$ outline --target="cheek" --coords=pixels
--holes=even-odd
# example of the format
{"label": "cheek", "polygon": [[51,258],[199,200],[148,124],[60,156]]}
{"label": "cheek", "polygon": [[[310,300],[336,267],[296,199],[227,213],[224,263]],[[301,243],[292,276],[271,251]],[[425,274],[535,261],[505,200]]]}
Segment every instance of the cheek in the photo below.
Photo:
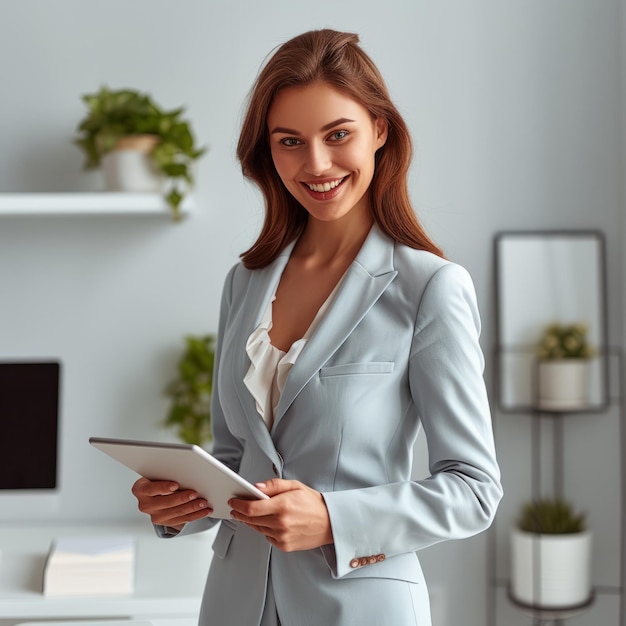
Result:
{"label": "cheek", "polygon": [[283,181],[291,175],[296,168],[293,158],[290,158],[290,155],[284,153],[278,152],[272,152],[272,157],[275,168]]}
{"label": "cheek", "polygon": [[369,142],[364,142],[352,145],[344,154],[344,164],[353,170],[369,173],[374,168],[375,158],[375,151]]}

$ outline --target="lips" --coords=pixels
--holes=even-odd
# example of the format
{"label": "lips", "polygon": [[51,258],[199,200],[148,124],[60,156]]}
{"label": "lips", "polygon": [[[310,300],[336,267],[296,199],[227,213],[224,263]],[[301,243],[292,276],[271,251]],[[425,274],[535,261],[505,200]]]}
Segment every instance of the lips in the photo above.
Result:
{"label": "lips", "polygon": [[311,183],[303,182],[302,185],[309,195],[313,198],[319,200],[329,200],[335,197],[339,192],[343,184],[348,177],[346,177],[330,180]]}

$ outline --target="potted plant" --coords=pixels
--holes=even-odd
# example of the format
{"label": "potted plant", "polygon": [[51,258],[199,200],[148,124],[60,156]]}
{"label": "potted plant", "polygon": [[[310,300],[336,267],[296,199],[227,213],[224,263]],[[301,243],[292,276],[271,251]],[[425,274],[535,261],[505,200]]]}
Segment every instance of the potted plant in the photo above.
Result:
{"label": "potted plant", "polygon": [[561,609],[579,607],[590,601],[592,595],[591,582],[591,533],[586,529],[585,515],[575,511],[571,504],[559,498],[529,501],[523,505],[511,538],[511,595],[513,600],[524,605],[546,609]]}
{"label": "potted plant", "polygon": [[537,407],[549,410],[566,410],[584,408],[588,403],[588,362],[595,352],[587,341],[587,325],[580,323],[566,325],[554,323],[546,327],[538,346]]}
{"label": "potted plant", "polygon": [[79,137],[74,141],[86,154],[85,169],[103,168],[105,175],[105,186],[108,190],[137,191],[163,191],[176,219],[180,218],[179,208],[186,192],[194,183],[192,164],[205,152],[205,148],[196,148],[189,123],[182,118],[183,108],[167,111],[158,106],[149,95],[132,89],[114,90],[103,87],[96,93],[83,95],[82,100],[87,104],[88,112],[78,127]]}
{"label": "potted plant", "polygon": [[185,343],[186,347],[177,365],[178,376],[167,385],[165,392],[171,399],[171,406],[165,420],[166,426],[177,428],[178,437],[184,442],[201,446],[212,441],[211,424],[211,413],[210,409],[212,389],[215,342],[215,338],[212,334],[202,336],[185,336]]}

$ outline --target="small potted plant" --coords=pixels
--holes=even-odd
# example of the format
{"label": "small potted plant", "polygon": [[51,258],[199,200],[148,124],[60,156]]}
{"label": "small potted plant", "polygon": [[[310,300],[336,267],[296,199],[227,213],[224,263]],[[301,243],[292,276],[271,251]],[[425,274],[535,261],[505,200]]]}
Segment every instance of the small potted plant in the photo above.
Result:
{"label": "small potted plant", "polygon": [[184,337],[186,347],[177,365],[178,376],[167,385],[165,392],[171,399],[171,406],[165,421],[166,426],[176,428],[178,437],[186,443],[202,446],[212,441],[210,404],[211,400],[213,376],[215,341],[214,335]]}
{"label": "small potted plant", "polygon": [[185,194],[194,184],[192,164],[205,152],[205,148],[196,148],[189,123],[182,118],[183,108],[165,111],[148,95],[132,89],[114,90],[103,87],[96,93],[83,95],[82,99],[87,106],[88,112],[77,128],[79,135],[75,142],[86,154],[85,169],[103,168],[105,176],[105,187],[110,191],[163,191],[176,219],[180,218],[179,208]]}
{"label": "small potted plant", "polygon": [[587,326],[581,323],[569,324],[553,323],[546,327],[538,345],[537,407],[542,409],[559,411],[584,408],[588,403],[588,390],[589,386],[588,361],[596,353],[587,340]]}
{"label": "small potted plant", "polygon": [[592,595],[591,580],[591,534],[586,527],[585,514],[576,512],[571,504],[560,498],[545,498],[528,502],[523,505],[511,538],[511,596],[514,601],[524,605],[546,609],[563,609],[581,606],[590,601]]}

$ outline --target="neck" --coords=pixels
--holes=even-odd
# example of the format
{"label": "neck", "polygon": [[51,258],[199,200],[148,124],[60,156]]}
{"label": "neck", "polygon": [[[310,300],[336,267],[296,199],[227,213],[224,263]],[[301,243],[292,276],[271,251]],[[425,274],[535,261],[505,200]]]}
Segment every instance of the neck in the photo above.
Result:
{"label": "neck", "polygon": [[325,222],[309,217],[307,224],[294,249],[294,254],[301,257],[308,257],[322,264],[335,260],[348,257],[352,260],[358,252],[372,227],[374,219],[368,214],[349,215],[339,220]]}

